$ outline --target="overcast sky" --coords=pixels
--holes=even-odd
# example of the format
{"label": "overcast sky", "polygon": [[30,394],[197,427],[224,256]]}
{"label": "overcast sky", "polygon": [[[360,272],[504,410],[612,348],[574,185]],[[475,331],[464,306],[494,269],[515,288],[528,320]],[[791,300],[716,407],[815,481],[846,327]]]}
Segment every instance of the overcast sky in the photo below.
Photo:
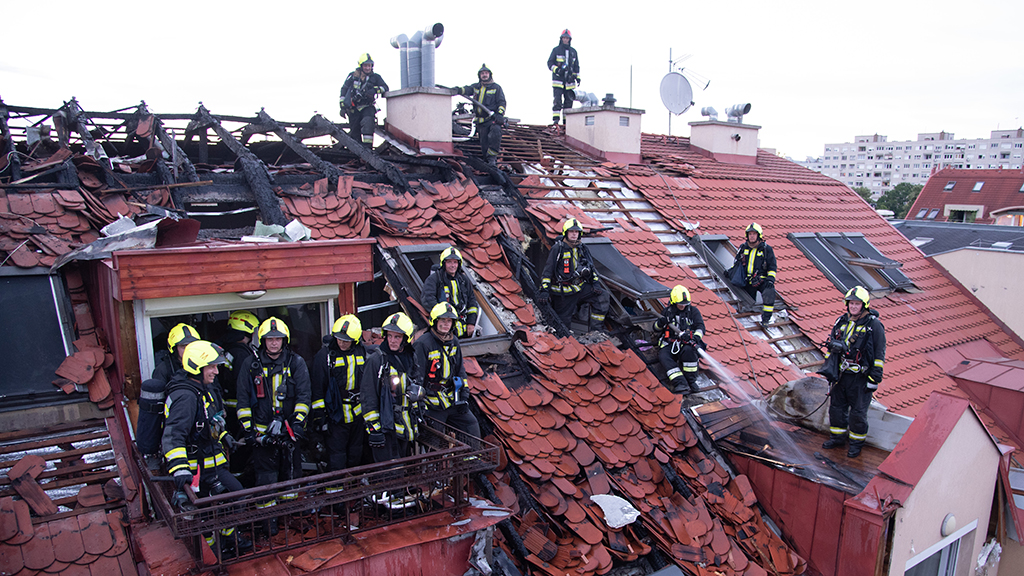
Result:
{"label": "overcast sky", "polygon": [[823,143],[851,141],[855,135],[879,133],[893,140],[915,138],[917,133],[944,130],[965,138],[987,138],[991,130],[1015,128],[1024,123],[1024,66],[1022,62],[1024,2],[1019,0],[807,2],[534,2],[289,1],[269,3],[210,0],[158,3],[98,0],[88,3],[51,0],[43,5],[9,1],[4,5],[4,49],[0,54],[0,97],[10,105],[55,107],[75,95],[86,110],[115,110],[145,101],[154,112],[193,112],[200,101],[217,114],[250,115],[262,108],[281,121],[306,121],[316,110],[337,121],[338,88],[362,52],[372,53],[378,71],[392,88],[399,88],[399,53],[389,45],[390,37],[441,22],[446,30],[437,54],[437,83],[452,85],[471,83],[481,63],[486,62],[508,96],[508,116],[538,125],[550,122],[551,88],[545,61],[562,28],[571,28],[581,64],[582,88],[600,95],[614,93],[619,105],[644,109],[643,131],[667,134],[669,115],[659,98],[658,85],[669,69],[669,50],[675,58],[690,55],[681,65],[711,80],[706,91],[694,88],[695,107],[672,120],[672,134],[687,136],[702,106],[714,106],[722,116],[728,105],[748,101],[753,107],[745,122],[762,126],[759,143],[796,159],[821,155]]}

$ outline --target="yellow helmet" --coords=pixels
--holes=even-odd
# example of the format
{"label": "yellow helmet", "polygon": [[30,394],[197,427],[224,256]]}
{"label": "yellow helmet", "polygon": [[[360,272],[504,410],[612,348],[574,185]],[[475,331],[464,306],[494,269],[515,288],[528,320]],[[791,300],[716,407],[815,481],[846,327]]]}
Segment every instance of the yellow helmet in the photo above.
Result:
{"label": "yellow helmet", "polygon": [[405,334],[406,338],[410,339],[414,331],[414,324],[406,314],[399,312],[388,317],[382,327],[383,331],[397,332]]}
{"label": "yellow helmet", "polygon": [[223,349],[219,346],[210,342],[202,340],[197,340],[188,344],[184,351],[182,362],[185,370],[188,374],[199,375],[203,367],[211,365],[226,364],[227,360],[223,353]]}
{"label": "yellow helmet", "polygon": [[228,324],[229,328],[248,334],[252,334],[256,330],[259,325],[259,320],[253,313],[247,310],[239,310],[231,313],[228,320]]}
{"label": "yellow helmet", "polygon": [[368,62],[372,65],[374,63],[371,57],[368,53],[364,53],[359,56],[357,62],[357,66],[361,67],[364,63]]}
{"label": "yellow helmet", "polygon": [[671,290],[670,299],[670,306],[679,303],[689,304],[691,300],[691,295],[687,288],[682,285],[677,285]]}
{"label": "yellow helmet", "polygon": [[431,311],[431,323],[434,324],[440,318],[446,318],[457,319],[458,315],[454,307],[449,302],[441,302],[434,306]]}
{"label": "yellow helmet", "polygon": [[750,223],[745,230],[745,234],[755,230],[760,238],[763,238],[763,230],[761,226],[755,222]]}
{"label": "yellow helmet", "polygon": [[562,227],[562,234],[565,235],[569,231],[574,229],[580,232],[581,236],[583,234],[583,230],[582,226],[579,221],[574,218],[568,218],[564,223]]}
{"label": "yellow helmet", "polygon": [[341,317],[333,323],[332,331],[332,335],[336,338],[344,341],[348,341],[358,343],[362,335],[362,328],[360,320],[354,315],[349,314]]}
{"label": "yellow helmet", "polygon": [[275,317],[270,317],[261,324],[258,333],[258,339],[261,343],[266,337],[284,337],[286,345],[290,340],[290,334],[289,329],[285,322]]}
{"label": "yellow helmet", "polygon": [[442,264],[446,261],[451,259],[455,259],[462,263],[463,259],[458,249],[454,247],[450,247],[442,251],[440,256],[440,260]]}
{"label": "yellow helmet", "polygon": [[847,301],[862,301],[864,308],[868,308],[870,300],[870,292],[865,288],[861,286],[855,286],[846,292],[844,300]]}
{"label": "yellow helmet", "polygon": [[169,351],[173,354],[177,345],[186,345],[201,339],[196,329],[189,325],[184,323],[179,323],[170,330],[167,338]]}

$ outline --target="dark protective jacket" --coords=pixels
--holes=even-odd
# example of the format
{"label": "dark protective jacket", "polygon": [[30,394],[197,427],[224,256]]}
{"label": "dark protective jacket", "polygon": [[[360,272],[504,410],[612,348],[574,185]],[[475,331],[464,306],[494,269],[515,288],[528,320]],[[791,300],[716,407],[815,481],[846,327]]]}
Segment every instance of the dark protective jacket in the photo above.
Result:
{"label": "dark protective jacket", "polygon": [[[480,103],[484,107],[495,114],[505,116],[506,100],[502,89],[500,85],[492,81],[486,84],[479,82],[466,86],[453,88],[457,93],[467,96]],[[475,122],[482,123],[490,119],[487,112],[477,106],[474,106]]]}
{"label": "dark protective jacket", "polygon": [[459,377],[466,383],[466,377],[461,349],[458,338],[454,336],[446,342],[442,342],[430,329],[423,334],[413,343],[414,357],[414,380],[422,385],[426,391],[425,403],[428,409],[445,410],[455,403],[455,385],[454,378]]}
{"label": "dark protective jacket", "polygon": [[[411,345],[405,343],[398,353],[392,352],[385,343],[378,349],[372,351],[366,361],[360,382],[363,416],[369,433],[381,432],[385,430],[394,431],[399,438],[412,441],[418,432],[417,418],[414,412],[420,406],[414,406],[406,394],[408,388],[413,382],[414,359]],[[397,378],[397,384],[392,392],[392,384]]]}
{"label": "dark protective jacket", "polygon": [[361,73],[361,69],[357,69],[348,75],[340,91],[340,108],[343,115],[354,109],[359,110],[374,104],[377,96],[386,93],[390,89],[379,74],[372,73],[364,79]]}
{"label": "dark protective jacket", "polygon": [[310,378],[305,361],[286,347],[276,360],[268,357],[262,348],[240,372],[237,384],[238,404],[237,416],[243,427],[247,431],[253,428],[262,433],[275,418],[279,417],[284,421],[304,422],[310,410],[311,394]]}
{"label": "dark protective jacket", "polygon": [[195,474],[201,459],[203,468],[208,470],[227,462],[220,440],[225,433],[216,416],[221,409],[216,394],[182,370],[178,370],[168,384],[168,393],[165,405],[165,424],[162,439],[162,446],[170,474],[187,467]]}
{"label": "dark protective jacket", "polygon": [[565,295],[579,292],[584,283],[589,282],[594,284],[597,280],[597,273],[594,266],[593,258],[588,248],[583,244],[582,239],[573,247],[564,241],[564,237],[559,237],[550,250],[542,275],[541,288],[547,289],[556,294]]}
{"label": "dark protective jacket", "polygon": [[176,372],[182,368],[181,361],[176,353],[165,353],[162,351],[157,355],[155,367],[152,375],[152,379],[160,380],[166,383],[169,382]]}
{"label": "dark protective jacket", "polygon": [[[840,374],[847,372],[866,374],[868,389],[875,390],[882,380],[886,348],[886,340],[884,327],[878,318],[878,311],[869,308],[867,313],[854,322],[848,312],[838,319],[830,335],[830,340],[840,340],[846,344],[846,350],[840,362]],[[825,357],[829,358],[830,352],[826,352]]]}
{"label": "dark protective jacket", "polygon": [[437,304],[443,302],[450,302],[458,313],[460,321],[468,325],[476,325],[479,312],[478,305],[471,281],[460,265],[454,278],[448,275],[441,265],[435,265],[431,268],[431,272],[424,282],[421,297],[421,302],[428,313]]}
{"label": "dark protective jacket", "polygon": [[360,402],[360,386],[365,363],[369,352],[362,343],[354,343],[347,351],[342,351],[338,348],[337,341],[331,334],[324,337],[324,341],[330,340],[314,356],[312,368],[310,372],[313,409],[324,408],[329,418],[336,423],[354,423],[364,412]]}
{"label": "dark protective jacket", "polygon": [[744,241],[737,254],[734,266],[731,270],[741,269],[746,286],[760,287],[767,279],[774,281],[776,277],[777,261],[772,247],[762,240],[756,247],[752,248]]}
{"label": "dark protective jacket", "polygon": [[[703,338],[705,327],[702,315],[696,306],[690,304],[681,310],[675,305],[671,305],[666,308],[661,317],[656,320],[654,324],[655,329],[661,331],[659,343],[661,347],[670,346],[674,341],[686,345],[696,338]],[[681,332],[681,336],[675,334],[669,326],[673,326]]]}
{"label": "dark protective jacket", "polygon": [[547,61],[547,67],[552,73],[552,86],[565,89],[574,89],[577,85],[579,81],[579,63],[577,51],[571,47],[571,40],[568,46],[561,45],[561,42],[552,50]]}
{"label": "dark protective jacket", "polygon": [[223,402],[226,408],[233,411],[237,409],[237,400],[236,387],[240,368],[249,364],[254,355],[253,349],[243,341],[245,335],[240,331],[229,329],[225,335],[220,341],[227,363],[221,367],[218,376],[221,386],[221,391]]}

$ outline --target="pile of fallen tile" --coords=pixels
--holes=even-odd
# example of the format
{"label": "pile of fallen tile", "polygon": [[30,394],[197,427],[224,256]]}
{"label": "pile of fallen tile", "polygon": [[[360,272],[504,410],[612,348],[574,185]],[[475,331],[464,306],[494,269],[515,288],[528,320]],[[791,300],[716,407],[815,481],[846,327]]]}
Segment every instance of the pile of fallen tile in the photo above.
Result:
{"label": "pile of fallen tile", "polygon": [[538,219],[543,226],[547,237],[552,239],[562,235],[561,227],[565,220],[570,217],[577,219],[583,227],[585,232],[599,229],[604,226],[595,219],[573,204],[560,204],[548,202],[541,203],[531,203],[526,210]]}
{"label": "pile of fallen tile", "polygon": [[[650,551],[642,540],[649,533],[659,549],[696,574],[795,574],[803,571],[804,563],[762,521],[745,477],[732,478],[718,462],[701,452],[677,397],[662,386],[633,352],[621,352],[608,341],[584,346],[572,338],[560,339],[542,332],[530,332],[521,348],[539,374],[516,389],[510,389],[496,374],[485,374],[475,362],[466,363],[477,401],[494,426],[494,435],[505,449],[505,464],[489,476],[501,503],[516,510],[515,521],[536,573],[608,573],[614,558],[629,562]],[[589,496],[613,493],[625,497],[640,513],[642,529],[631,524],[617,529],[610,528]],[[519,499],[513,487],[520,480],[544,512],[542,519]]]}
{"label": "pile of fallen tile", "polygon": [[365,211],[363,202],[353,197],[353,178],[343,177],[339,179],[337,192],[329,192],[327,178],[301,186],[300,190],[312,192],[310,196],[292,195],[283,195],[285,210],[290,216],[297,219],[310,230],[312,239],[355,238],[369,236],[370,224]]}

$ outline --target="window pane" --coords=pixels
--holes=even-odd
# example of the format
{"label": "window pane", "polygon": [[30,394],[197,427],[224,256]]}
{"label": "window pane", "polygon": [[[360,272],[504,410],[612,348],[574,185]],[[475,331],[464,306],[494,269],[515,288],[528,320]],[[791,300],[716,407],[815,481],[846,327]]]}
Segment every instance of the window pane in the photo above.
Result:
{"label": "window pane", "polygon": [[51,283],[51,277],[44,274],[32,275],[7,275],[0,277],[0,321],[6,329],[0,331],[0,348],[3,352],[3,368],[0,372],[0,397],[5,398],[30,396],[34,394],[51,393],[58,398],[66,395],[50,382],[56,378],[54,372],[67,356],[61,324]]}

